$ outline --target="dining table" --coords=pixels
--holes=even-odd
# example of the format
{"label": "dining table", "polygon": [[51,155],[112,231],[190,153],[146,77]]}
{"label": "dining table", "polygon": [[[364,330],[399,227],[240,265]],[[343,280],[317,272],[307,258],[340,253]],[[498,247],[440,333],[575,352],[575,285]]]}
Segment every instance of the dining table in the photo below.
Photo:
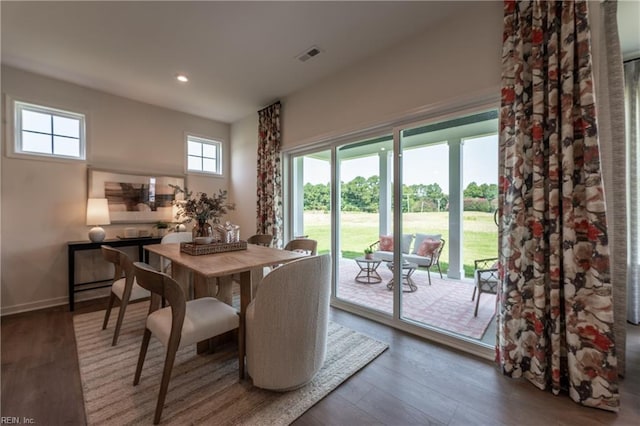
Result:
{"label": "dining table", "polygon": [[[262,275],[262,267],[283,264],[307,255],[303,253],[256,245],[247,243],[247,249],[200,255],[192,255],[181,251],[180,243],[144,245],[144,249],[171,261],[171,274],[183,287],[185,294],[189,294],[188,284],[193,284],[193,298],[215,296],[213,289],[216,279],[220,282],[225,280],[229,284],[233,275],[239,274],[240,298],[238,341],[239,374],[241,381],[245,376],[245,318],[246,310],[253,297],[253,288],[257,284],[252,282],[259,279]],[[231,304],[231,295],[220,299],[226,303]]]}

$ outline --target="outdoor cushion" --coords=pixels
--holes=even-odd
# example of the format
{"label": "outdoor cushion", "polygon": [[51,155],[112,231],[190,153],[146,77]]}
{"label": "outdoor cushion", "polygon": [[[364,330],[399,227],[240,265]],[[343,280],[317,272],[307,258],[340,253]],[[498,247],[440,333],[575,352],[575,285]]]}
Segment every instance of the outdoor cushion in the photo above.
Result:
{"label": "outdoor cushion", "polygon": [[416,254],[420,256],[428,257],[432,257],[435,252],[437,251],[441,244],[441,240],[424,239],[418,249]]}
{"label": "outdoor cushion", "polygon": [[422,244],[424,240],[429,239],[436,241],[441,241],[441,234],[426,234],[416,233],[415,236],[415,240],[414,247],[412,253],[413,254],[418,254],[418,251]]}
{"label": "outdoor cushion", "polygon": [[381,251],[392,251],[393,249],[393,236],[386,236],[382,235],[378,238],[380,242],[379,247]]}
{"label": "outdoor cushion", "polygon": [[[379,251],[393,251],[393,235],[381,235],[379,238],[380,243],[379,244]],[[402,234],[401,249],[403,253],[408,254],[410,250],[410,246],[413,238],[413,234]]]}

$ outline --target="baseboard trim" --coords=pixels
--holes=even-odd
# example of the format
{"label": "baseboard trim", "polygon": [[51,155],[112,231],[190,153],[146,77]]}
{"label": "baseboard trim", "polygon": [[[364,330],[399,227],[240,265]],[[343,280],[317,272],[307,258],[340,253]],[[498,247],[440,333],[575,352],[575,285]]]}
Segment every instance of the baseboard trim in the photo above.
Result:
{"label": "baseboard trim", "polygon": [[[50,308],[64,305],[68,305],[69,301],[68,297],[59,297],[55,298],[49,299],[3,307],[0,310],[0,317]],[[109,295],[110,288],[105,288],[103,289],[98,289],[77,294],[75,298],[75,302],[87,301],[102,298]]]}

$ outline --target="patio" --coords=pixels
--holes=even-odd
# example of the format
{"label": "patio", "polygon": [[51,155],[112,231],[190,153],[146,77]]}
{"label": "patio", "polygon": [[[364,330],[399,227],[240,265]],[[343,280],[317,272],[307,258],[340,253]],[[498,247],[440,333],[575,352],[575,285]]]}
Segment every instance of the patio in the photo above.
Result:
{"label": "patio", "polygon": [[[470,279],[458,280],[440,276],[436,269],[431,271],[431,287],[429,283],[426,269],[419,269],[411,276],[418,289],[414,292],[403,292],[402,304],[403,318],[408,319],[452,332],[493,345],[495,341],[495,333],[487,332],[487,329],[495,329],[493,320],[495,313],[495,297],[485,294],[481,297],[477,317],[473,315],[476,302],[471,300],[475,283]],[[393,305],[393,293],[387,288],[387,284],[392,277],[392,273],[385,263],[381,263],[377,270],[382,279],[381,283],[369,284],[357,282],[355,278],[360,269],[354,259],[341,258],[340,262],[339,281],[337,288],[337,296],[341,299],[392,315]]]}

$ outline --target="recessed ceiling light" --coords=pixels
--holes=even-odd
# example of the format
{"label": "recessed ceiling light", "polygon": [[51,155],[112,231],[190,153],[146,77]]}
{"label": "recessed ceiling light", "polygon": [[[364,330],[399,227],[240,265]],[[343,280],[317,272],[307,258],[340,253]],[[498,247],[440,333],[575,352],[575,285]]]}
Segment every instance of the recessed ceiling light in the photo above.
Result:
{"label": "recessed ceiling light", "polygon": [[184,74],[178,73],[180,74],[176,74],[176,79],[181,82],[187,82],[189,81],[188,77]]}

